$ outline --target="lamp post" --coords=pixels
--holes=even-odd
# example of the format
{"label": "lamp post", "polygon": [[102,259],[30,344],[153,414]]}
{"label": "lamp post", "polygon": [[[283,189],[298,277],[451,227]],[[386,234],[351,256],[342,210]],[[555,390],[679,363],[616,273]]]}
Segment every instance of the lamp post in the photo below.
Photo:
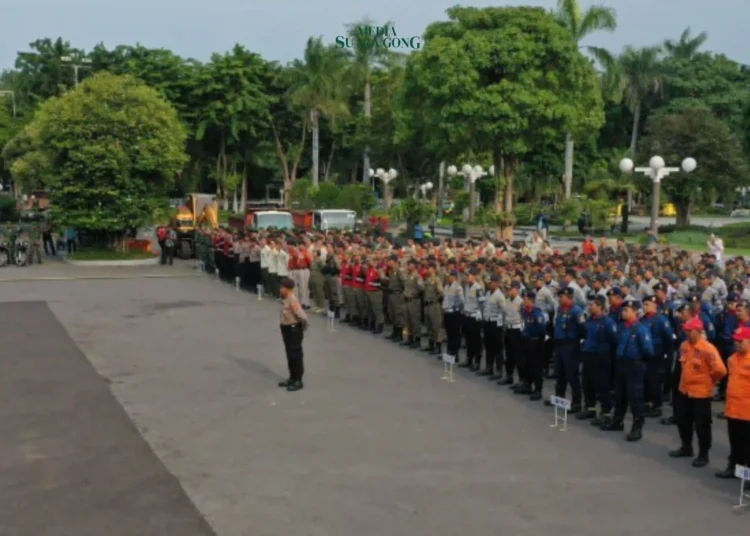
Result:
{"label": "lamp post", "polygon": [[690,173],[696,169],[697,163],[695,159],[690,157],[684,159],[681,164],[681,168],[675,167],[666,167],[664,159],[659,156],[654,156],[650,159],[648,167],[640,167],[634,168],[634,164],[632,160],[628,158],[621,160],[619,166],[622,172],[627,173],[635,172],[642,173],[653,181],[650,228],[654,236],[658,235],[658,220],[660,205],[660,200],[661,180],[671,173],[682,171]]}
{"label": "lamp post", "polygon": [[390,210],[391,201],[390,197],[389,183],[395,179],[398,175],[398,172],[392,168],[386,171],[382,168],[378,168],[377,170],[369,169],[369,177],[376,177],[383,182],[383,196],[386,210]]}
{"label": "lamp post", "polygon": [[489,172],[483,170],[482,166],[478,165],[472,167],[470,164],[465,164],[459,172],[456,166],[452,165],[447,168],[448,175],[452,177],[458,175],[464,176],[468,182],[470,195],[469,212],[469,221],[473,220],[476,207],[476,191],[475,182],[480,178],[488,175],[494,175],[494,166],[490,166]]}
{"label": "lamp post", "polygon": [[75,64],[73,58],[70,56],[63,56],[59,59],[65,64],[73,68],[74,72],[74,83],[77,88],[79,81],[78,73],[80,69],[85,68],[91,68],[91,59],[85,57],[81,57]]}
{"label": "lamp post", "polygon": [[15,93],[14,91],[6,90],[0,90],[0,96],[4,96],[8,95],[11,97],[13,118],[15,119],[16,117],[16,110]]}
{"label": "lamp post", "polygon": [[428,192],[433,188],[433,184],[432,182],[428,182],[419,186],[419,190],[420,190],[424,199],[428,198],[427,197],[427,192]]}

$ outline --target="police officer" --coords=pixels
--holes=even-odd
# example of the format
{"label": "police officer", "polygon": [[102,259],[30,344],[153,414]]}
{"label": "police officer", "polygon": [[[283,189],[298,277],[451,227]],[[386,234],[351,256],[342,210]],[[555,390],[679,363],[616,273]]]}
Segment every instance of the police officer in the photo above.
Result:
{"label": "police officer", "polygon": [[[521,345],[521,338],[522,322],[521,311],[523,304],[523,299],[521,295],[521,282],[513,281],[510,286],[508,299],[504,311],[506,357],[505,362],[506,378],[499,384],[504,385],[511,385],[511,389],[515,391],[528,383],[526,367],[526,358]],[[514,370],[518,370],[518,382],[514,384]]]}
{"label": "police officer", "polygon": [[674,336],[670,320],[660,312],[657,296],[653,295],[645,298],[643,304],[644,314],[640,321],[649,328],[654,351],[653,358],[647,361],[646,366],[645,386],[646,400],[650,403],[650,407],[646,414],[647,418],[658,418],[662,416],[663,393],[664,382],[667,372],[667,364],[672,362],[667,356],[672,356]]}
{"label": "police officer", "polygon": [[618,338],[616,352],[616,363],[615,406],[613,419],[602,426],[602,430],[609,431],[624,431],[624,419],[626,411],[629,405],[633,416],[633,423],[630,431],[626,438],[629,442],[635,442],[642,439],[642,432],[645,418],[644,383],[646,368],[646,361],[653,357],[653,346],[648,328],[638,321],[638,312],[641,306],[638,302],[630,300],[623,303],[622,312],[622,323],[618,332]]}
{"label": "police officer", "polygon": [[402,344],[412,348],[420,347],[421,311],[420,297],[424,287],[423,280],[417,269],[417,260],[411,259],[407,263],[408,272],[404,282],[404,297],[406,308],[406,314],[408,337]]}
{"label": "police officer", "polygon": [[303,350],[302,344],[304,332],[308,325],[308,318],[294,294],[294,282],[288,278],[284,278],[280,284],[280,293],[283,300],[280,319],[281,332],[286,354],[289,373],[289,379],[279,383],[279,387],[284,387],[290,392],[298,391],[304,387],[302,379],[304,373]]}
{"label": "police officer", "polygon": [[[573,303],[575,292],[573,288],[565,287],[559,291],[559,307],[555,317],[554,335],[554,362],[556,378],[555,395],[564,398],[569,384],[572,392],[572,399],[571,412],[576,413],[581,412],[581,390],[579,370],[579,361],[580,341],[585,335],[585,320],[583,310]],[[552,406],[551,401],[547,400],[544,405]]]}
{"label": "police officer", "polygon": [[444,293],[442,306],[447,339],[447,353],[458,359],[458,355],[461,343],[461,333],[462,313],[464,301],[463,289],[458,280],[458,272],[453,270],[448,273],[448,285]]}
{"label": "police officer", "polygon": [[392,334],[388,338],[396,342],[401,342],[403,339],[403,330],[406,325],[406,310],[403,292],[404,292],[404,275],[399,266],[399,260],[397,255],[391,255],[388,260],[387,264],[388,270],[388,294],[389,312],[393,326]]}
{"label": "police officer", "polygon": [[502,378],[502,368],[504,363],[503,352],[504,343],[503,334],[505,298],[499,287],[501,278],[497,275],[491,275],[489,281],[489,294],[484,302],[483,315],[483,338],[485,350],[485,369],[477,374],[486,376],[491,380],[498,380]]}
{"label": "police officer", "polygon": [[[611,394],[611,355],[617,341],[617,326],[613,319],[605,313],[606,298],[598,294],[594,294],[589,297],[589,315],[586,321],[584,342],[582,348],[584,409],[575,416],[580,420],[592,419],[592,425],[600,426],[609,420],[612,407]],[[598,400],[600,407],[600,414],[596,415],[596,404]]]}
{"label": "police officer", "polygon": [[442,282],[436,271],[437,267],[436,262],[429,262],[427,266],[427,276],[424,282],[424,291],[423,295],[424,299],[424,316],[427,329],[429,342],[425,350],[432,355],[441,355],[442,335],[442,325],[441,302],[444,291]]}
{"label": "police officer", "polygon": [[478,268],[473,267],[469,269],[464,292],[463,326],[463,333],[465,338],[467,351],[467,359],[463,362],[459,364],[459,367],[468,368],[473,371],[478,371],[481,363],[481,347],[482,349],[481,331],[482,313],[480,300],[483,296],[483,290],[481,285],[476,279],[479,274]]}
{"label": "police officer", "polygon": [[[733,337],[739,326],[737,315],[737,305],[741,300],[740,295],[735,292],[729,292],[727,296],[727,304],[726,308],[720,315],[720,319],[719,323],[721,327],[717,346],[725,366],[729,357],[734,353],[735,343]],[[718,392],[715,400],[720,401],[724,400],[728,378],[726,376],[720,383]]]}
{"label": "police officer", "polygon": [[524,384],[514,394],[529,395],[531,401],[537,401],[542,399],[544,357],[543,348],[546,332],[547,319],[543,311],[535,305],[536,291],[528,290],[524,292],[522,312],[522,331],[519,343],[521,353],[526,356],[526,375]]}

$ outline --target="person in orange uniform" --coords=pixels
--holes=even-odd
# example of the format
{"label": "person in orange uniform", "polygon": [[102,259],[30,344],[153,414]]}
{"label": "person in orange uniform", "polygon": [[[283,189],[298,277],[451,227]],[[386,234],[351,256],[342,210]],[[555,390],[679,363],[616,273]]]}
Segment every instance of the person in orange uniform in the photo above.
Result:
{"label": "person in orange uniform", "polygon": [[730,447],[729,461],[725,470],[716,473],[717,478],[734,478],[736,465],[750,466],[750,327],[743,326],[738,329],[732,337],[736,342],[737,351],[728,358],[728,381],[726,395],[726,404],[724,412],[727,419],[728,432]]}
{"label": "person in orange uniform", "polygon": [[367,263],[367,267],[365,271],[365,278],[363,286],[368,302],[368,315],[369,322],[366,328],[376,334],[382,333],[384,325],[383,299],[382,295],[381,280],[383,277],[382,271],[376,267],[375,258],[369,257]]}
{"label": "person in orange uniform", "polygon": [[348,323],[352,322],[355,315],[356,307],[354,300],[352,285],[353,280],[352,273],[352,266],[350,262],[349,255],[343,252],[341,260],[340,274],[343,298],[343,303],[346,313],[345,317],[342,321],[342,323]]}
{"label": "person in orange uniform", "polygon": [[698,439],[699,453],[692,463],[694,467],[700,468],[708,465],[712,436],[712,422],[711,405],[714,387],[727,374],[727,370],[716,347],[703,337],[703,321],[698,317],[693,317],[682,326],[688,340],[681,344],[679,351],[680,355],[681,373],[679,385],[674,403],[675,419],[681,439],[681,447],[668,453],[672,458],[693,457],[692,437],[694,429]]}

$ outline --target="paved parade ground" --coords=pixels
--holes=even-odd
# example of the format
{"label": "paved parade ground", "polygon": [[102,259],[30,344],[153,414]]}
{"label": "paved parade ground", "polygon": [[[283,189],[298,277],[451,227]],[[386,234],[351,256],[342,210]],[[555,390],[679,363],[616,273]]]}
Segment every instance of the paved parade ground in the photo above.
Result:
{"label": "paved parade ground", "polygon": [[[0,534],[70,536],[135,534],[188,536],[210,534],[190,501],[219,536],[542,535],[730,535],[748,532],[750,512],[735,513],[739,482],[714,480],[713,471],[725,467],[728,448],[724,421],[714,422],[715,441],[710,468],[695,470],[688,460],[670,460],[667,451],[678,446],[677,431],[648,420],[642,443],[627,444],[622,433],[605,433],[576,421],[563,433],[549,427],[552,411],[480,378],[460,374],[454,385],[441,381],[442,365],[426,354],[402,349],[376,336],[340,326],[330,334],[322,318],[314,318],[305,341],[306,363],[305,390],[289,394],[275,385],[286,373],[278,323],[278,303],[252,297],[205,277],[193,277],[186,265],[125,271],[117,280],[118,271],[66,270],[59,280],[33,281],[37,267],[0,275],[0,322],[2,337],[0,448]],[[179,275],[184,277],[142,277],[138,275]],[[43,277],[56,278],[50,267]]]}

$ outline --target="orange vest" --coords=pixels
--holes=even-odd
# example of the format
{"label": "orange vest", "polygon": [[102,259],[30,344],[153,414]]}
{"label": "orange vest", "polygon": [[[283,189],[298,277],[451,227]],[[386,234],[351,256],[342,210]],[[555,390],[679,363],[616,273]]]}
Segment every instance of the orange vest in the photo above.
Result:
{"label": "orange vest", "polygon": [[680,392],[692,398],[711,398],[713,394],[713,387],[728,373],[721,359],[718,350],[704,338],[693,345],[686,341],[680,345],[680,359],[682,370],[679,387]]}
{"label": "orange vest", "polygon": [[750,354],[742,354],[738,352],[729,357],[728,364],[729,375],[726,396],[726,404],[724,414],[729,418],[747,421],[750,421]]}

